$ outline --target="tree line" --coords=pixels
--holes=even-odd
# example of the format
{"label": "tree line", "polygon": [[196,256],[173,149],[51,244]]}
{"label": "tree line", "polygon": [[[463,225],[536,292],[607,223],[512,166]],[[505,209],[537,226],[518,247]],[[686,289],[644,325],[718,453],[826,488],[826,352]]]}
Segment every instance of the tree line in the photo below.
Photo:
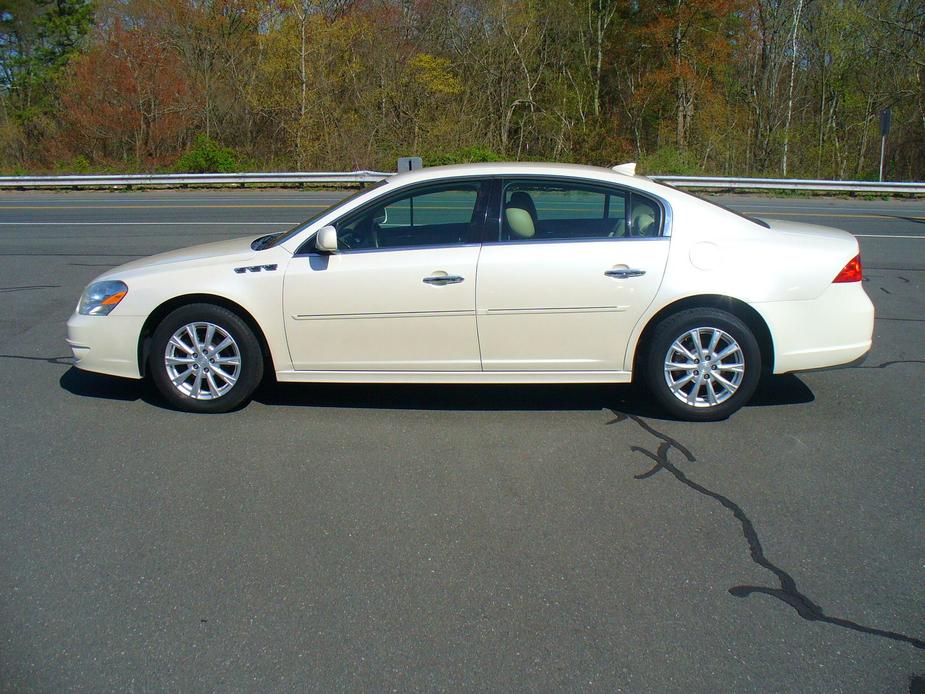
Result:
{"label": "tree line", "polygon": [[397,155],[422,155],[428,164],[505,159],[532,159],[607,164],[636,159],[648,173],[876,179],[880,155],[880,112],[890,107],[894,126],[887,142],[886,177],[893,179],[925,179],[925,3],[911,0],[0,0],[0,169],[6,172],[309,170],[392,169]]}

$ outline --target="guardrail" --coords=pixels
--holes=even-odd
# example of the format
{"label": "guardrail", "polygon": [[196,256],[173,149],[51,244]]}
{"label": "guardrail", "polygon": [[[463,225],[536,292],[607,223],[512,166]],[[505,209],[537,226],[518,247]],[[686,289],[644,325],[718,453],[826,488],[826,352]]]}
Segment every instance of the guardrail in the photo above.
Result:
{"label": "guardrail", "polygon": [[0,176],[0,187],[30,188],[99,187],[135,187],[156,186],[282,184],[324,184],[339,183],[354,184],[376,182],[395,174],[387,172],[361,170],[350,172],[303,172],[176,174],[84,175],[40,176]]}
{"label": "guardrail", "polygon": [[[71,175],[57,176],[0,176],[0,188],[58,188],[79,187],[100,188],[125,187],[215,185],[342,184],[359,184],[376,182],[395,174],[388,172],[361,170],[350,172],[295,172],[204,174]],[[925,194],[925,182],[887,182],[752,178],[708,177],[653,175],[651,179],[682,188],[741,191],[754,190],[772,190],[821,192]]]}
{"label": "guardrail", "polygon": [[894,182],[848,181],[805,179],[734,178],[720,177],[663,176],[655,175],[649,177],[654,180],[682,188],[737,190],[774,190],[797,191],[865,193],[890,193],[925,194],[925,182]]}

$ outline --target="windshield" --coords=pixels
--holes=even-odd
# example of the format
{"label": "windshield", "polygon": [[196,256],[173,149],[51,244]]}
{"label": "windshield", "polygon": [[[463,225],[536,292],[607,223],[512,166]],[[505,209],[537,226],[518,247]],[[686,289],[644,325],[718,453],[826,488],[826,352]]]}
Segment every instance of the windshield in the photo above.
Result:
{"label": "windshield", "polygon": [[260,237],[252,243],[252,250],[262,250],[280,245],[288,240],[300,231],[318,219],[341,207],[346,205],[356,198],[366,193],[385,184],[386,179],[361,189],[337,202],[333,205],[323,209],[290,229],[285,231]]}

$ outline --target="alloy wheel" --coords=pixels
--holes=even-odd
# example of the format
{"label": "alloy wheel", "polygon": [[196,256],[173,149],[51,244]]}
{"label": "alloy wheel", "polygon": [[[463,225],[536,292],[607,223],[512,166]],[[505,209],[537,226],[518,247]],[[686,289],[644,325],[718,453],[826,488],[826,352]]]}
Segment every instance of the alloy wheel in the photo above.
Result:
{"label": "alloy wheel", "polygon": [[167,375],[173,385],[181,394],[196,400],[214,400],[227,394],[240,378],[242,361],[240,349],[234,338],[222,327],[210,322],[194,322],[185,325],[174,332],[167,344],[164,356],[164,362]]}
{"label": "alloy wheel", "polygon": [[740,345],[729,333],[714,327],[699,327],[687,331],[676,339],[668,349],[664,362],[664,377],[670,391],[678,400],[689,406],[704,408],[714,407],[726,401],[734,395],[744,380],[746,367],[744,353]]}

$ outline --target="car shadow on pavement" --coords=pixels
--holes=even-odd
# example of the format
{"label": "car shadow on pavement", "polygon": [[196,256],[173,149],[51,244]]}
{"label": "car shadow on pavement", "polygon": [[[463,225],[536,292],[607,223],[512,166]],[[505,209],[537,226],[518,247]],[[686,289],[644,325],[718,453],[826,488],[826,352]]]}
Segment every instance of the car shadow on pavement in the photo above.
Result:
{"label": "car shadow on pavement", "polygon": [[[620,385],[456,385],[366,384],[298,384],[267,381],[254,394],[255,401],[267,406],[480,411],[547,411],[619,409],[629,414],[661,420],[671,420],[652,401],[645,389],[632,384]],[[90,373],[71,367],[61,376],[59,383],[63,389],[77,396],[125,401],[141,400],[162,409],[174,409],[162,399],[149,382]],[[814,400],[813,392],[796,376],[790,374],[765,378],[747,407],[805,404]]]}
{"label": "car shadow on pavement", "polygon": [[82,371],[72,366],[59,379],[60,386],[65,390],[75,395],[84,397],[126,401],[134,401],[141,399],[152,404],[163,405],[160,401],[155,399],[146,382]]}
{"label": "car shadow on pavement", "polygon": [[[645,389],[633,384],[613,385],[392,385],[312,384],[267,383],[253,396],[256,401],[269,406],[341,407],[350,408],[491,411],[595,410],[614,408],[639,416],[662,420],[671,419],[655,405]],[[767,406],[809,403],[815,399],[811,390],[795,375],[773,376],[763,382],[748,406]]]}
{"label": "car shadow on pavement", "polygon": [[814,401],[815,397],[811,389],[795,374],[785,374],[781,375],[768,375],[762,378],[756,391],[747,407],[758,407],[784,405],[806,404]]}

